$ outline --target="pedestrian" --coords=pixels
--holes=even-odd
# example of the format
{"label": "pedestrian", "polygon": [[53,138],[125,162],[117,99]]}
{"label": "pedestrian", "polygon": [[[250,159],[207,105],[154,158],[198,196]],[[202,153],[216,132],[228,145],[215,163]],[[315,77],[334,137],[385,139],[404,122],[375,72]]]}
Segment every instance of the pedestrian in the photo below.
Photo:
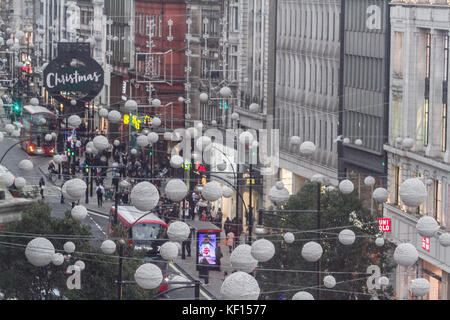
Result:
{"label": "pedestrian", "polygon": [[220,245],[220,243],[217,243],[215,251],[216,259],[216,264],[218,265],[219,269],[220,272],[221,264],[221,259],[223,256]]}
{"label": "pedestrian", "polygon": [[129,190],[127,189],[123,192],[122,199],[123,204],[126,204],[127,206],[129,199]]}
{"label": "pedestrian", "polygon": [[101,207],[102,207],[103,197],[105,190],[104,192],[104,188],[101,183],[97,186],[96,191],[98,202],[98,206]]}
{"label": "pedestrian", "polygon": [[208,286],[209,282],[209,264],[206,258],[202,258],[198,266],[199,273],[199,277],[203,279],[204,281],[204,285],[207,286]]}
{"label": "pedestrian", "polygon": [[44,195],[45,181],[43,177],[42,176],[39,182],[40,193],[42,198],[43,201],[44,199]]}
{"label": "pedestrian", "polygon": [[230,229],[231,225],[231,221],[229,217],[227,217],[225,222],[224,225],[224,230],[226,235],[231,231]]}
{"label": "pedestrian", "polygon": [[229,248],[229,252],[231,253],[234,248],[234,236],[235,236],[233,232],[230,231],[227,235],[227,245]]}

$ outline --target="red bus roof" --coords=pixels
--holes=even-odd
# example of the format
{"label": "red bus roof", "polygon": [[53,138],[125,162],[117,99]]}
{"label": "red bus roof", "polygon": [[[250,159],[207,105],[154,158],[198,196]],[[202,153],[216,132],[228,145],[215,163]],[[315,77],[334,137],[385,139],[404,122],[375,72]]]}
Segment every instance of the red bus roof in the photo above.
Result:
{"label": "red bus roof", "polygon": [[[141,211],[137,209],[133,206],[118,206],[118,218],[128,227],[132,226],[139,218],[139,221],[135,224],[142,224],[146,223],[151,224],[158,224],[162,225],[167,228],[167,225],[164,220],[161,219],[154,214],[153,213],[149,213],[145,215],[146,212]],[[111,208],[111,213],[114,213],[114,208],[115,207]],[[146,215],[143,217],[141,216]]]}
{"label": "red bus roof", "polygon": [[31,114],[46,113],[46,114],[55,115],[55,114],[46,108],[41,106],[37,106],[28,105],[24,106],[24,110],[25,110]]}

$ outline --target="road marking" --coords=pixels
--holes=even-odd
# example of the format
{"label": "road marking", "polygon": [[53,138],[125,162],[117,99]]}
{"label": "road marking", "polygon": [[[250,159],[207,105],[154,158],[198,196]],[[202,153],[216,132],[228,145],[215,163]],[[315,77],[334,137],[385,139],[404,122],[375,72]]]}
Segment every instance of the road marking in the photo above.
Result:
{"label": "road marking", "polygon": [[103,228],[91,217],[92,212],[91,214],[88,210],[89,219],[90,218],[91,220],[102,233],[106,236],[108,235],[104,232]]}
{"label": "road marking", "polygon": [[92,211],[88,209],[89,210],[87,210],[89,214],[97,216],[105,219],[109,219],[109,215],[104,214],[100,214]]}
{"label": "road marking", "polygon": [[[207,293],[203,291],[201,284],[200,286],[200,294],[206,298],[208,300],[212,300],[214,299],[210,297]],[[169,266],[174,269],[177,273],[181,275],[185,275],[185,276],[187,275],[172,264],[169,265]]]}

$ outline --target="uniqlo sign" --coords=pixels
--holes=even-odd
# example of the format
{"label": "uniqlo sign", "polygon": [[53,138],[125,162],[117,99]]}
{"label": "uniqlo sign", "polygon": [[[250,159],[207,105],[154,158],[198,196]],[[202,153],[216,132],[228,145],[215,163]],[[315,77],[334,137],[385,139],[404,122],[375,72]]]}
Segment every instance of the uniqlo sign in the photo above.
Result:
{"label": "uniqlo sign", "polygon": [[422,249],[428,252],[430,252],[430,238],[427,238],[423,237],[422,240]]}
{"label": "uniqlo sign", "polygon": [[379,226],[379,230],[382,232],[390,232],[391,230],[391,219],[385,218],[381,218],[383,219],[378,219]]}

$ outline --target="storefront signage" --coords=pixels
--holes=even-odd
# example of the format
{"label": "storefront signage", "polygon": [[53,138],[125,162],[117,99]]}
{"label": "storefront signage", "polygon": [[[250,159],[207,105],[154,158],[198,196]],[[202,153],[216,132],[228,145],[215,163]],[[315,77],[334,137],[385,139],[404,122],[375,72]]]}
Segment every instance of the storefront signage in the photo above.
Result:
{"label": "storefront signage", "polygon": [[430,238],[423,237],[422,240],[422,249],[428,252],[430,252]]}
{"label": "storefront signage", "polygon": [[143,129],[141,127],[141,123],[145,124],[146,125],[151,125],[151,117],[147,115],[144,117],[139,117],[135,115],[131,115],[131,119],[130,120],[130,115],[126,114],[123,118],[123,123],[127,125],[131,125],[130,124],[137,130]]}
{"label": "storefront signage", "polygon": [[381,218],[383,219],[378,219],[379,229],[382,232],[391,232],[391,219],[385,218]]}

